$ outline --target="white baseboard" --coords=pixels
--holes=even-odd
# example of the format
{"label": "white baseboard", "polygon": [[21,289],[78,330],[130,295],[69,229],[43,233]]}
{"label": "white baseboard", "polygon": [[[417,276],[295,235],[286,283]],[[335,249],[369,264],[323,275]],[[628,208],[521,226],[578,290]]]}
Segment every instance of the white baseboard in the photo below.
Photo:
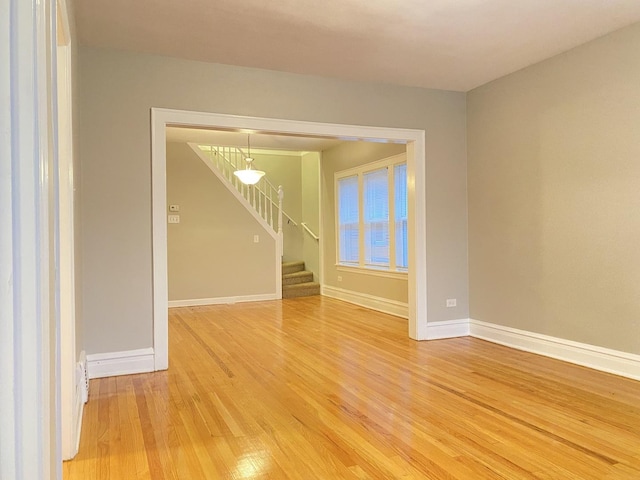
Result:
{"label": "white baseboard", "polygon": [[451,338],[469,336],[469,319],[460,319],[456,320],[443,321],[427,323],[427,340],[431,340]]}
{"label": "white baseboard", "polygon": [[75,457],[79,450],[84,405],[86,401],[87,397],[86,362],[86,356],[85,351],[82,351],[79,356],[74,373],[75,377],[74,382],[75,388],[73,401],[72,422],[72,436],[73,447],[69,450],[63,447],[63,460],[70,460]]}
{"label": "white baseboard", "polygon": [[209,298],[178,300],[172,300],[168,301],[168,308],[176,307],[197,306],[223,304],[232,304],[236,303],[249,302],[273,300],[281,299],[277,294],[274,293],[270,294],[262,294],[238,296]]}
{"label": "white baseboard", "polygon": [[87,355],[87,365],[88,375],[89,379],[132,374],[153,372],[155,369],[154,349],[150,347],[142,349]]}
{"label": "white baseboard", "polygon": [[88,399],[88,389],[87,366],[86,352],[83,350],[80,354],[76,370],[76,396],[74,408],[75,444],[75,452],[78,452],[79,448],[81,433],[84,405]]}
{"label": "white baseboard", "polygon": [[471,336],[517,349],[550,357],[640,381],[640,355],[633,354],[535,333],[471,319],[469,323]]}
{"label": "white baseboard", "polygon": [[403,302],[396,301],[363,293],[355,292],[331,286],[323,285],[321,288],[322,295],[341,300],[374,310],[408,319],[408,304]]}

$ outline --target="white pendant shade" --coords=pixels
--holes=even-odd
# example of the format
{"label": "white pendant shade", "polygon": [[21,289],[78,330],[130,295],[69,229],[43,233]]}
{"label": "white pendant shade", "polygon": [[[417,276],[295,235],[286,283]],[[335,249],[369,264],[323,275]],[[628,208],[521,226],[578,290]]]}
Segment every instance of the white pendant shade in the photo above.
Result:
{"label": "white pendant shade", "polygon": [[260,178],[265,175],[264,171],[257,170],[253,170],[251,167],[253,160],[251,157],[250,142],[250,135],[247,135],[248,156],[245,158],[246,164],[246,169],[242,170],[238,170],[234,171],[234,175],[243,183],[247,185],[253,185],[259,182]]}
{"label": "white pendant shade", "polygon": [[239,180],[243,183],[247,185],[253,185],[257,183],[261,178],[261,177],[265,175],[265,172],[248,168],[247,169],[241,170],[237,170],[233,173],[239,178]]}

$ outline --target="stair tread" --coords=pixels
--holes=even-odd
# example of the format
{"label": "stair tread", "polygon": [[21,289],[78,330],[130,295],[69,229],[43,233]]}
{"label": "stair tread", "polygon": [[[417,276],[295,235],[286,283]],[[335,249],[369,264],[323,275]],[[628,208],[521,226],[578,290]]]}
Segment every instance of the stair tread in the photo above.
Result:
{"label": "stair tread", "polygon": [[283,274],[283,277],[288,278],[299,277],[304,276],[313,275],[313,273],[309,271],[303,270],[301,271],[300,271],[288,273]]}
{"label": "stair tread", "polygon": [[295,266],[304,265],[304,261],[293,261],[289,262],[283,262],[282,265],[284,267],[290,267]]}
{"label": "stair tread", "polygon": [[305,265],[304,261],[294,261],[292,262],[286,262],[282,263],[282,271],[283,275],[285,275],[305,270]]}
{"label": "stair tread", "polygon": [[312,296],[320,294],[321,287],[319,283],[313,281],[313,272],[305,270],[305,261],[282,262],[282,299],[289,299],[299,297]]}
{"label": "stair tread", "polygon": [[299,289],[315,287],[319,287],[321,285],[317,282],[304,282],[302,283],[292,284],[288,285],[284,285],[283,288],[292,289]]}
{"label": "stair tread", "polygon": [[319,283],[315,282],[307,282],[301,283],[287,285],[283,285],[282,294],[282,299],[293,299],[291,298],[319,295],[321,288]]}

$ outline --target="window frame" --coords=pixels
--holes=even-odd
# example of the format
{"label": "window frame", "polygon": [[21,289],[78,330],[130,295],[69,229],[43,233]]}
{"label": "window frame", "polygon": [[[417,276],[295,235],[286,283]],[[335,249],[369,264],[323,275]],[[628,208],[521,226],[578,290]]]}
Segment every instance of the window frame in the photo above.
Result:
{"label": "window frame", "polygon": [[[343,170],[334,173],[335,224],[335,265],[338,271],[346,271],[385,277],[406,279],[409,268],[397,267],[396,262],[396,246],[395,189],[394,166],[403,164],[407,165],[406,153],[402,153],[379,160]],[[387,168],[388,203],[389,215],[388,221],[389,237],[389,266],[377,266],[365,264],[365,233],[364,200],[364,174],[386,168]],[[359,236],[359,260],[357,265],[352,263],[341,263],[340,258],[340,218],[339,181],[344,178],[358,176],[358,194],[359,226],[358,230]]]}

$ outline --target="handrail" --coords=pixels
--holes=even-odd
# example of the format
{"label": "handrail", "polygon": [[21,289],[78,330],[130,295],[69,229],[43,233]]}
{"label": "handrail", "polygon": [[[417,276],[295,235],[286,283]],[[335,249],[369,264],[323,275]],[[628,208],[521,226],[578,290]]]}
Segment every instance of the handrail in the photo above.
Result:
{"label": "handrail", "polygon": [[318,236],[315,234],[313,232],[308,226],[305,222],[301,222],[301,226],[317,241],[319,241],[319,236]]}

